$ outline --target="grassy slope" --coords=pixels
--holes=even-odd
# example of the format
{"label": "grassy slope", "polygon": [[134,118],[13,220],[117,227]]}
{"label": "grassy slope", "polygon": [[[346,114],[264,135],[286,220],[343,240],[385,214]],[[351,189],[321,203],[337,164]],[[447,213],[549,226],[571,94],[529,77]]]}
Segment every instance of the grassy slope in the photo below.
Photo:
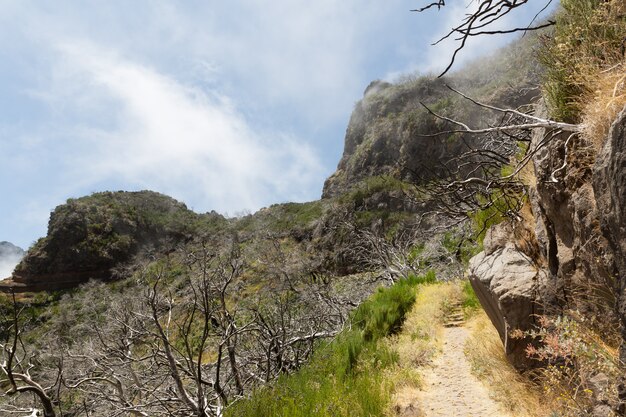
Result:
{"label": "grassy slope", "polygon": [[400,281],[390,288],[380,288],[370,299],[359,306],[352,315],[351,324],[332,342],[319,348],[309,363],[301,370],[291,375],[284,376],[271,385],[261,388],[248,399],[240,401],[228,410],[226,415],[230,417],[279,416],[291,417],[308,416],[346,416],[354,417],[383,415],[391,398],[391,391],[394,381],[389,378],[389,370],[395,368],[399,359],[398,352],[389,343],[388,336],[398,333],[415,300],[418,286],[427,280],[423,277],[414,277]]}
{"label": "grassy slope", "polygon": [[457,300],[461,301],[467,316],[471,318],[469,327],[473,334],[465,350],[477,376],[487,382],[494,397],[516,415],[539,416],[543,406],[538,391],[515,372],[504,356],[497,334],[480,308],[468,283],[424,283],[421,278],[408,281],[402,281],[390,288],[380,290],[356,310],[352,317],[352,326],[348,326],[333,342],[320,347],[309,364],[296,373],[284,376],[275,382],[256,391],[248,398],[237,402],[225,412],[228,417],[259,417],[264,416],[283,417],[322,417],[339,416],[352,417],[395,416],[405,403],[413,402],[421,386],[419,368],[428,364],[441,348],[441,335],[444,317],[449,306]]}

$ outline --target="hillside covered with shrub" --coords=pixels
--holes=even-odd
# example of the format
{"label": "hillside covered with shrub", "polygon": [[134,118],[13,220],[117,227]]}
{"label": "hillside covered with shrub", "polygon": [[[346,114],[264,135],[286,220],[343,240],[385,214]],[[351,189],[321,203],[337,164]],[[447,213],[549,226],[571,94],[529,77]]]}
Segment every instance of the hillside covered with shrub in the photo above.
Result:
{"label": "hillside covered with shrub", "polygon": [[[416,411],[402,403],[399,393],[422,389],[420,368],[432,362],[439,350],[446,317],[474,320],[477,335],[465,345],[473,373],[493,386],[506,386],[511,379],[529,396],[526,406],[500,387],[496,396],[512,412],[535,417],[549,409],[553,416],[625,415],[626,308],[625,213],[626,79],[624,70],[625,8],[622,1],[563,0],[552,28],[525,36],[490,57],[458,69],[442,78],[409,75],[395,83],[373,81],[356,104],[346,130],[344,152],[335,173],[326,180],[320,201],[276,204],[249,215],[229,219],[217,213],[195,213],[180,202],[156,192],[101,192],[68,201],[51,212],[47,235],[31,246],[9,280],[0,282],[3,388],[0,409],[17,413],[40,412],[47,416],[397,416]],[[489,333],[487,319],[479,314],[479,302],[496,331]],[[468,277],[471,283],[440,285]]]}

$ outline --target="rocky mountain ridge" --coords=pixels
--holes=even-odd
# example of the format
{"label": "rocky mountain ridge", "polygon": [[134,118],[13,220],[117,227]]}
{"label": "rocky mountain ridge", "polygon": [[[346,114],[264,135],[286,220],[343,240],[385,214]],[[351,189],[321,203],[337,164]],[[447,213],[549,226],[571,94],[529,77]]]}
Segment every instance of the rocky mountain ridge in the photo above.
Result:
{"label": "rocky mountain ridge", "polygon": [[38,240],[28,251],[16,268],[10,281],[4,281],[0,286],[4,291],[35,291],[71,288],[92,278],[108,280],[115,278],[114,267],[120,267],[129,262],[140,252],[163,251],[177,243],[190,239],[196,223],[205,221],[217,227],[226,220],[218,214],[208,214],[201,216],[187,209],[185,205],[161,194],[146,191],[142,192],[97,193],[92,196],[69,200],[66,204],[59,206],[51,213],[47,236]]}
{"label": "rocky mountain ridge", "polygon": [[356,103],[346,130],[343,154],[336,170],[325,182],[321,198],[334,197],[346,192],[356,183],[372,176],[387,175],[412,183],[422,183],[447,174],[442,165],[482,139],[473,135],[461,134],[437,134],[452,129],[452,125],[431,115],[425,107],[444,116],[468,122],[476,126],[486,126],[494,120],[494,115],[464,99],[447,86],[452,86],[476,99],[498,106],[515,108],[535,101],[541,95],[536,87],[539,82],[541,71],[533,54],[532,44],[537,39],[531,37],[520,40],[490,57],[484,58],[464,69],[443,78],[436,78],[431,76],[411,77],[394,84],[378,80],[372,81],[364,91],[363,98]]}
{"label": "rocky mountain ridge", "polygon": [[23,249],[7,241],[1,241],[0,244],[0,257],[3,257],[15,255],[22,256],[25,252]]}
{"label": "rocky mountain ridge", "polygon": [[23,257],[25,255],[25,251],[21,248],[7,241],[2,241],[0,244],[0,277],[7,277],[11,275],[13,269]]}
{"label": "rocky mountain ridge", "polygon": [[436,162],[463,152],[467,145],[481,139],[466,135],[435,135],[450,126],[428,113],[422,103],[437,111],[478,124],[489,122],[483,113],[446,86],[450,83],[501,105],[527,104],[537,93],[530,87],[537,83],[538,69],[529,63],[529,40],[523,40],[486,61],[490,67],[488,73],[479,65],[445,79],[429,77],[413,77],[394,84],[375,81],[366,88],[363,99],[357,103],[346,131],[344,152],[336,172],[325,181],[321,201],[301,204],[289,203],[270,207],[240,219],[226,219],[217,214],[197,214],[189,210],[181,203],[155,192],[106,192],[68,201],[54,210],[50,218],[47,236],[37,241],[17,268],[11,280],[0,283],[0,291],[34,291],[70,288],[94,278],[108,280],[121,276],[119,271],[136,259],[150,253],[163,254],[180,244],[229,230],[247,240],[268,232],[288,235],[302,246],[321,254],[319,268],[342,273],[358,272],[359,268],[350,256],[342,224],[352,223],[359,229],[396,231],[413,227],[417,220],[415,214],[429,210],[428,203],[417,200],[410,184],[426,182],[446,172]]}

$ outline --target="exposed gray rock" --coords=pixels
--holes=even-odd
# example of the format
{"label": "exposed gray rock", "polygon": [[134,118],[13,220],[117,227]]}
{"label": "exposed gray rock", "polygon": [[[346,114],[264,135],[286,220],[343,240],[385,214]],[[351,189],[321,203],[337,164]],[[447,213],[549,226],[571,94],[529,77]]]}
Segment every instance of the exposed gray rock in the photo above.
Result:
{"label": "exposed gray rock", "polygon": [[[595,163],[593,177],[593,186],[600,212],[601,228],[603,234],[608,240],[615,255],[615,264],[617,271],[618,308],[622,327],[622,346],[620,350],[620,357],[621,361],[626,361],[626,347],[624,343],[626,339],[626,206],[626,107],[620,114],[612,126],[607,139]],[[620,397],[622,401],[626,401],[626,381],[622,381]]]}
{"label": "exposed gray rock", "polygon": [[498,249],[504,248],[511,239],[512,234],[513,236],[512,226],[510,223],[506,222],[497,225],[488,229],[485,235],[483,243],[483,248],[486,255],[490,255]]}
{"label": "exposed gray rock", "polygon": [[525,349],[530,341],[526,338],[510,338],[511,332],[518,329],[524,331],[529,330],[535,323],[535,316],[540,313],[541,300],[539,298],[546,281],[546,275],[544,271],[536,267],[532,260],[525,254],[518,250],[511,239],[510,226],[506,224],[494,226],[486,239],[485,250],[471,259],[469,267],[471,283],[488,316],[498,331],[505,348],[507,356],[513,365],[519,369],[527,369],[537,364],[525,356]]}
{"label": "exposed gray rock", "polygon": [[[547,262],[550,280],[545,298],[553,311],[557,313],[564,309],[577,309],[591,317],[594,313],[601,316],[612,313],[605,306],[588,303],[580,303],[581,299],[575,295],[592,287],[601,288],[610,288],[612,280],[612,254],[607,241],[601,233],[595,194],[592,185],[592,169],[594,158],[593,149],[583,138],[575,137],[570,139],[567,148],[568,133],[553,137],[534,157],[533,162],[536,175],[536,185],[529,195],[536,223],[535,230],[536,236]],[[538,130],[533,134],[533,145],[535,146],[545,139],[546,131]],[[539,105],[537,111],[540,116],[546,116],[545,107]]]}
{"label": "exposed gray rock", "polygon": [[591,416],[594,417],[609,417],[616,416],[611,407],[605,404],[600,404],[602,405],[598,405],[593,408]]}
{"label": "exposed gray rock", "polygon": [[596,398],[603,397],[608,389],[609,385],[609,378],[605,373],[600,373],[589,379],[588,383],[590,388],[593,392],[593,393]]}

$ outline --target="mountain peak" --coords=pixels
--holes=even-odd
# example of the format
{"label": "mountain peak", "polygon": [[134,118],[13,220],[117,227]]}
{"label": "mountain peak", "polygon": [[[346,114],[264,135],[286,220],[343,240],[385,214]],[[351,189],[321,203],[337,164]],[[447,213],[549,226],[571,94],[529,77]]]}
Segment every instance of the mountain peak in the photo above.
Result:
{"label": "mountain peak", "polygon": [[18,264],[25,254],[25,251],[21,248],[7,241],[0,241],[0,277],[4,278],[10,276],[15,266]]}

